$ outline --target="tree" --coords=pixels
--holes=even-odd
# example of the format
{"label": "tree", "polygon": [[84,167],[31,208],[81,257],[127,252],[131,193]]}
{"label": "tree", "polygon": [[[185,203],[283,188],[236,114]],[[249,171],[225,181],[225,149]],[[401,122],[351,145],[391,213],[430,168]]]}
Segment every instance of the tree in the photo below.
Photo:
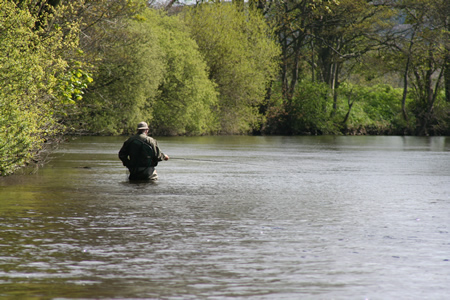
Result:
{"label": "tree", "polygon": [[[288,1],[271,1],[254,3],[264,11],[274,27],[282,52],[282,58],[280,80],[282,84],[282,94],[287,125],[292,122],[292,126],[286,125],[287,133],[292,133],[289,128],[293,126],[296,121],[293,99],[299,82],[307,78],[327,84],[333,103],[331,117],[337,113],[338,87],[344,79],[342,75],[350,76],[354,63],[366,53],[380,46],[379,33],[387,28],[389,17],[389,12],[386,6],[362,0],[344,0],[340,1],[326,0],[317,1],[299,0],[290,0]],[[324,105],[323,109],[328,109]]]}
{"label": "tree", "polygon": [[337,108],[337,92],[339,85],[343,80],[342,74],[350,75],[352,68],[352,62],[356,62],[367,53],[381,48],[385,42],[387,36],[383,35],[387,28],[392,26],[391,18],[393,12],[385,5],[379,2],[376,6],[371,2],[360,0],[342,0],[336,5],[330,6],[330,10],[321,8],[322,12],[319,17],[314,20],[313,31],[312,30],[319,71],[316,73],[319,80],[326,83],[330,88],[333,99],[333,107],[332,114],[335,115]]}
{"label": "tree", "polygon": [[[63,129],[58,123],[58,119],[54,112],[62,110],[64,106],[70,103],[63,95],[69,92],[69,82],[73,70],[63,54],[77,48],[77,24],[69,23],[64,26],[49,26],[58,16],[57,12],[40,19],[41,26],[36,29],[37,16],[31,14],[27,8],[21,8],[11,1],[0,0],[0,64],[1,73],[0,78],[0,175],[10,174],[19,168],[37,159],[44,144],[49,141],[57,134],[61,133]],[[63,7],[59,13],[64,13]]]}
{"label": "tree", "polygon": [[206,65],[196,43],[190,36],[188,28],[177,16],[168,16],[163,12],[148,10],[146,14],[147,22],[143,23],[146,32],[155,32],[162,55],[161,59],[164,66],[163,76],[158,89],[158,95],[155,100],[153,108],[153,120],[151,124],[154,133],[178,135],[183,134],[205,134],[218,131],[218,122],[216,117],[217,105],[217,94],[214,83],[209,80]]}
{"label": "tree", "polygon": [[275,78],[277,72],[279,49],[271,38],[271,32],[265,21],[259,12],[251,9],[244,11],[237,9],[234,5],[219,3],[208,3],[199,5],[190,9],[183,15],[186,22],[189,26],[193,37],[196,41],[209,69],[209,78],[217,85],[219,94],[219,117],[221,124],[221,133],[246,133],[254,128],[258,128],[262,117],[259,113],[259,106],[264,103],[266,89],[269,82]]}
{"label": "tree", "polygon": [[403,27],[405,29],[396,41],[393,46],[395,50],[402,49],[407,49],[407,51],[400,51],[401,57],[406,61],[405,73],[404,71],[405,90],[403,100],[406,96],[407,82],[412,88],[412,93],[415,100],[412,108],[416,119],[416,134],[424,135],[428,135],[433,126],[433,123],[439,122],[436,118],[434,109],[439,97],[441,86],[446,70],[446,58],[448,54],[448,41],[447,20],[448,16],[442,18],[441,14],[442,6],[445,10],[448,5],[439,0],[428,0],[424,1],[412,0],[404,0],[394,4],[404,17]]}
{"label": "tree", "polygon": [[34,24],[33,30],[41,29],[43,27],[47,20],[48,15],[54,12],[56,6],[60,4],[61,0],[12,0],[12,2],[16,3],[18,7],[24,9],[28,9],[31,14],[36,18]]}
{"label": "tree", "polygon": [[[153,134],[204,134],[216,130],[213,110],[216,99],[216,94],[213,86],[206,73],[206,66],[199,53],[196,44],[190,37],[186,27],[177,16],[170,16],[147,7],[130,17],[121,17],[112,24],[101,24],[104,35],[103,40],[104,44],[92,45],[87,48],[88,54],[98,58],[94,84],[89,87],[85,99],[71,115],[72,124],[83,124],[80,129],[103,134],[118,134],[134,132],[137,122],[144,120],[151,124]],[[99,28],[91,28],[91,34],[95,34]]]}
{"label": "tree", "polygon": [[434,37],[439,37],[440,41],[440,46],[442,46],[435,50],[441,50],[444,58],[443,69],[443,73],[444,85],[446,101],[450,104],[450,2],[445,0],[435,0],[431,1],[427,7],[430,15],[429,19],[432,20],[434,34],[438,35]]}
{"label": "tree", "polygon": [[[269,18],[273,18],[276,36],[281,47],[281,54],[282,58],[281,65],[281,74],[282,92],[289,110],[294,92],[302,72],[301,68],[305,65],[301,63],[306,61],[305,47],[309,43],[309,39],[312,31],[314,15],[317,10],[315,5],[308,1],[301,1],[275,1],[269,13],[268,11]],[[330,3],[330,1],[325,2]]]}
{"label": "tree", "polygon": [[146,116],[151,104],[147,100],[155,96],[157,87],[161,79],[161,63],[159,63],[159,51],[154,51],[153,45],[156,38],[150,34],[145,36],[131,27],[130,19],[142,12],[146,7],[144,1],[133,1],[121,0],[115,1],[100,0],[96,1],[82,1],[71,3],[73,13],[66,16],[66,21],[78,20],[81,24],[80,47],[83,52],[83,61],[85,65],[90,67],[89,71],[93,74],[94,82],[85,91],[84,101],[77,103],[76,107],[68,110],[64,122],[70,127],[73,132],[80,133],[85,132],[103,134],[116,134],[133,131],[136,123]]}

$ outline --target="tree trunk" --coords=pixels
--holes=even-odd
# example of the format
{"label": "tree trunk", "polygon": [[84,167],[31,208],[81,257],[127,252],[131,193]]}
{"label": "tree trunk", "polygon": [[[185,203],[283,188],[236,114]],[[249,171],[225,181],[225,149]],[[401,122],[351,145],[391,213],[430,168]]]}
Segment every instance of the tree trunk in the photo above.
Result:
{"label": "tree trunk", "polygon": [[294,95],[295,89],[299,79],[299,64],[300,62],[299,53],[296,53],[294,61],[292,67],[291,84],[290,82],[289,92],[288,96],[292,99],[293,95]]}
{"label": "tree trunk", "polygon": [[405,68],[404,76],[403,81],[404,85],[403,89],[402,102],[401,108],[402,106],[402,111],[403,117],[405,121],[408,121],[408,117],[406,109],[406,101],[408,89],[408,76],[410,60],[410,55],[408,54],[407,62]]}
{"label": "tree trunk", "polygon": [[339,63],[334,63],[330,65],[332,70],[330,76],[330,86],[333,99],[333,103],[332,116],[333,117],[336,115],[338,107],[337,103],[338,95],[337,90],[339,86],[339,79],[340,67]]}
{"label": "tree trunk", "polygon": [[423,114],[421,115],[420,120],[420,126],[419,135],[429,135],[429,125],[433,118],[434,105],[439,91],[439,86],[442,79],[444,73],[444,69],[442,68],[439,74],[434,87],[433,86],[433,79],[432,77],[434,72],[432,70],[432,53],[430,50],[429,63],[429,70],[427,70],[425,74],[424,83],[422,86],[423,90],[421,94],[423,97],[424,106],[425,110]]}
{"label": "tree trunk", "polygon": [[310,81],[315,82],[315,68],[314,51],[314,40],[311,40],[311,76],[312,80]]}
{"label": "tree trunk", "polygon": [[450,103],[450,54],[447,54],[445,58],[444,64],[443,69],[444,67],[444,86],[445,92],[446,102]]}
{"label": "tree trunk", "polygon": [[445,35],[444,36],[444,45],[446,45],[445,51],[444,64],[443,69],[444,67],[444,85],[446,101],[448,103],[450,103],[450,18],[448,17],[450,14],[450,2],[448,1],[444,1],[444,7],[442,8],[443,14],[443,16],[446,16],[444,21],[444,25],[447,31]]}
{"label": "tree trunk", "polygon": [[353,93],[351,90],[350,93],[348,97],[348,107],[349,105],[348,111],[342,123],[345,125],[347,122],[351,112],[352,107],[354,103],[354,99],[352,100]]}

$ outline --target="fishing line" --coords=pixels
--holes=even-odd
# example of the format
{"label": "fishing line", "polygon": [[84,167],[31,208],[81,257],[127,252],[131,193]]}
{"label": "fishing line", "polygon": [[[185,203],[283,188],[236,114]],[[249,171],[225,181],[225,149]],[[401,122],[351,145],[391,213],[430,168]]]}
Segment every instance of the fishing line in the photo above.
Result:
{"label": "fishing line", "polygon": [[198,159],[190,158],[186,158],[172,157],[171,155],[170,159],[174,159],[190,161],[194,161],[211,162],[228,163],[236,163],[238,162],[228,161],[215,160],[209,159]]}
{"label": "fishing line", "polygon": [[192,161],[206,162],[221,163],[234,164],[245,165],[261,167],[263,166],[260,164],[255,164],[247,162],[229,161],[218,160],[210,159],[202,159],[188,158],[174,157],[170,157],[170,159],[175,159],[179,160]]}

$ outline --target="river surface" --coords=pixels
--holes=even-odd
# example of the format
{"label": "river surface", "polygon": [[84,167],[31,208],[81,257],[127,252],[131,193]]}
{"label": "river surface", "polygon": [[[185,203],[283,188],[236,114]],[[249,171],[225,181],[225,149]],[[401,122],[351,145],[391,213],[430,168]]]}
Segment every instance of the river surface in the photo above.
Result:
{"label": "river surface", "polygon": [[161,149],[173,159],[158,164],[159,181],[152,183],[129,183],[117,153],[126,137],[82,137],[67,142],[53,152],[49,163],[32,175],[16,175],[0,179],[0,298],[15,299],[448,299],[450,292],[450,137],[225,137],[175,137],[158,139]]}

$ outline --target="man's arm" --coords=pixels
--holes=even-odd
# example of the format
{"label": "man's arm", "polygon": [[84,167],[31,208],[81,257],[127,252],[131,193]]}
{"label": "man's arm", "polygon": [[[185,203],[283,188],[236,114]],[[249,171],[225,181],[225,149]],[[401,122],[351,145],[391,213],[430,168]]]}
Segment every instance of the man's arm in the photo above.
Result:
{"label": "man's arm", "polygon": [[124,166],[128,168],[130,161],[128,157],[128,147],[127,142],[125,142],[119,152],[119,158],[122,162]]}
{"label": "man's arm", "polygon": [[150,137],[148,137],[147,141],[153,148],[155,152],[155,155],[158,161],[167,160],[169,159],[169,156],[161,152],[161,151],[156,140],[154,138]]}

